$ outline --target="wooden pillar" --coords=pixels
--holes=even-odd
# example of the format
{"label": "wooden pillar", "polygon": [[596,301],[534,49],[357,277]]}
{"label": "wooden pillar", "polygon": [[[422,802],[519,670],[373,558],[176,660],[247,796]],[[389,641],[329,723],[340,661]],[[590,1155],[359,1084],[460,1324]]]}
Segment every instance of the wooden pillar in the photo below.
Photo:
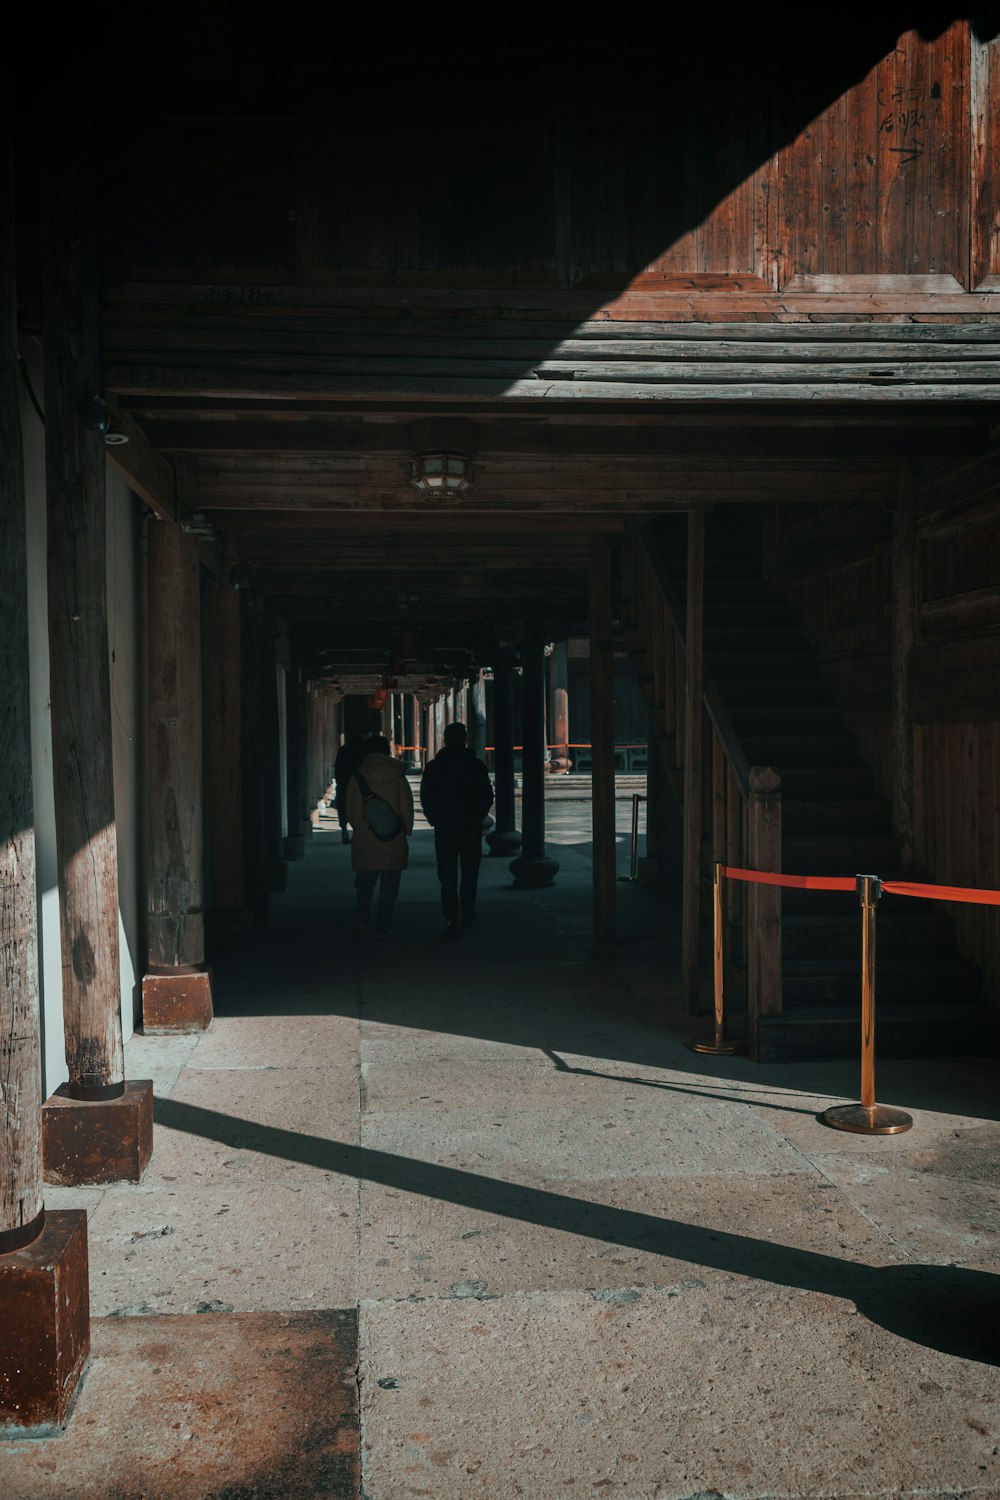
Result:
{"label": "wooden pillar", "polygon": [[494,663],[494,747],[495,827],[486,837],[491,856],[510,855],[521,846],[521,838],[516,829],[516,813],[514,755],[513,670],[510,656],[505,654]]}
{"label": "wooden pillar", "polygon": [[549,774],[564,774],[569,771],[571,764],[569,749],[568,671],[567,642],[561,641],[554,644],[549,660],[549,730],[551,749],[549,764]]}
{"label": "wooden pillar", "polygon": [[248,939],[251,926],[251,914],[245,900],[242,807],[241,666],[240,592],[213,578],[207,596],[205,680],[206,748],[205,792],[210,864],[211,911],[207,914],[211,942]]}
{"label": "wooden pillar", "polygon": [[24,477],[16,354],[16,298],[14,220],[14,139],[7,120],[0,152],[0,446],[0,661],[3,697],[0,724],[0,830],[3,878],[0,905],[0,951],[3,955],[3,981],[0,986],[0,1336],[0,1433],[42,1431],[63,1425],[86,1362],[90,1344],[86,1212],[80,1209],[45,1213],[42,1180],[41,1075],[34,819],[32,788]]}
{"label": "wooden pillar", "polygon": [[[757,1060],[761,1057],[760,1024],[763,1018],[780,1016],[782,1007],[781,887],[749,884],[747,895],[747,927],[745,944],[747,959],[748,1043],[750,1055]],[[749,776],[750,793],[747,819],[749,868],[776,873],[781,869],[782,822],[781,817],[780,777],[773,767],[752,767]]]}
{"label": "wooden pillar", "polygon": [[284,800],[280,757],[279,680],[275,637],[270,620],[265,617],[261,629],[261,655],[259,681],[260,692],[259,701],[262,783],[262,811],[266,852],[267,881],[271,892],[280,893],[286,889],[287,865],[283,851],[283,826],[282,811]]}
{"label": "wooden pillar", "polygon": [[699,948],[700,944],[703,734],[703,657],[705,524],[703,511],[692,511],[688,517],[687,596],[685,685],[682,889],[682,988],[690,1014],[701,1013]]}
{"label": "wooden pillar", "polygon": [[544,644],[539,640],[527,643],[521,647],[522,671],[522,853],[509,864],[517,887],[532,888],[551,885],[559,868],[558,862],[545,854],[545,689]]}
{"label": "wooden pillar", "polygon": [[304,687],[299,669],[292,668],[286,672],[287,802],[289,827],[284,846],[285,858],[298,859],[303,858],[305,839],[311,832],[306,803],[306,732]]}
{"label": "wooden pillar", "polygon": [[47,1180],[63,1184],[140,1179],[152,1150],[152,1086],[148,1081],[125,1084],[120,1003],[117,855],[106,596],[105,409],[99,395],[101,375],[99,301],[91,144],[86,122],[79,120],[45,153],[47,176],[42,189],[42,218],[48,553],[48,614],[53,772],[57,846],[65,1044],[69,1079],[44,1105],[42,1124],[43,1171]]}
{"label": "wooden pillar", "polygon": [[480,759],[484,759],[486,742],[486,689],[483,671],[480,667],[469,694],[469,742],[475,756]]}
{"label": "wooden pillar", "polygon": [[0,831],[3,837],[3,897],[0,901],[0,951],[4,956],[4,981],[0,986],[0,1077],[3,1081],[0,1127],[0,1253],[28,1243],[41,1232],[43,1208],[41,1157],[41,1064],[34,822],[32,783],[27,612],[27,564],[23,462],[16,356],[16,301],[13,206],[13,144],[9,139],[3,151],[4,171],[0,196],[0,311],[4,342],[0,362],[0,653],[3,712],[0,721]]}
{"label": "wooden pillar", "polygon": [[211,978],[205,966],[203,879],[203,761],[199,559],[193,542],[170,522],[150,525],[147,574],[149,766],[148,799],[148,962],[143,984],[143,1023],[145,1031],[193,1031],[206,1029],[212,1018]]}
{"label": "wooden pillar", "polygon": [[894,831],[900,842],[901,865],[905,870],[912,865],[915,836],[915,789],[912,673],[917,624],[916,569],[916,526],[912,466],[905,462],[901,465],[892,534],[892,753],[893,757],[892,798]]}
{"label": "wooden pillar", "polygon": [[608,538],[598,538],[591,541],[589,583],[591,709],[593,879],[593,927],[595,948],[610,949],[615,941],[616,891],[614,696],[613,666],[611,548]]}
{"label": "wooden pillar", "polygon": [[[241,692],[242,808],[245,897],[255,923],[261,925],[267,921],[269,905],[263,811],[264,788],[262,774],[260,710],[260,648],[258,618],[260,603],[256,597],[243,594],[241,598]],[[320,697],[318,706],[321,711],[324,703]]]}
{"label": "wooden pillar", "polygon": [[106,599],[106,545],[105,451],[97,397],[101,381],[100,328],[92,165],[86,129],[70,130],[50,159],[43,199],[46,452],[48,515],[50,685],[59,881],[65,1033],[70,1094],[80,1099],[124,1089],[124,1071],[119,989],[118,892]]}

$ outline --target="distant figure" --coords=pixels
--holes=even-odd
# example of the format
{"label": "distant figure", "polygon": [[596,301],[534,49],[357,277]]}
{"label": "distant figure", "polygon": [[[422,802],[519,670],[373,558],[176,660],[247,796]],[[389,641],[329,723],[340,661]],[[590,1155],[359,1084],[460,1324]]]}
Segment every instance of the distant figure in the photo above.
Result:
{"label": "distant figure", "polygon": [[[425,768],[420,787],[420,799],[423,812],[434,829],[438,876],[441,884],[441,908],[447,924],[446,936],[456,936],[460,928],[475,921],[478,876],[482,855],[482,824],[494,801],[494,793],[486,766],[467,746],[467,732],[464,724],[455,721],[444,729],[444,747]],[[461,867],[461,881],[459,886],[459,863]]]}
{"label": "distant figure", "polygon": [[365,737],[357,732],[345,738],[344,744],[338,750],[334,766],[335,797],[334,802],[340,825],[342,842],[348,845],[351,841],[351,836],[347,826],[346,799],[347,787],[362,756]]}
{"label": "distant figure", "polygon": [[[364,743],[362,756],[347,784],[345,801],[347,818],[354,831],[352,846],[352,867],[355,872],[358,930],[367,934],[375,884],[381,882],[375,929],[380,937],[390,932],[401,872],[408,864],[408,836],[412,833],[414,814],[413,799],[402,764],[391,757],[388,741],[382,736],[373,736]],[[393,814],[399,824],[393,833]]]}

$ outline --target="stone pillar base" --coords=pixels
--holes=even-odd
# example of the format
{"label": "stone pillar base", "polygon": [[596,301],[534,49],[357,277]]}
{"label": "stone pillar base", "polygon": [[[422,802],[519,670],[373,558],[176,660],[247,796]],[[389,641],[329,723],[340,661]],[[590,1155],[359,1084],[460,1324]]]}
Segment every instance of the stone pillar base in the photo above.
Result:
{"label": "stone pillar base", "polygon": [[288,835],[283,842],[283,853],[286,861],[294,861],[304,859],[305,847],[305,841],[303,835]]}
{"label": "stone pillar base", "polygon": [[206,942],[209,948],[241,946],[250,940],[253,930],[253,915],[249,907],[219,908],[208,913],[205,918]]}
{"label": "stone pillar base", "polygon": [[89,1276],[86,1211],[77,1209],[47,1212],[41,1235],[26,1247],[0,1257],[0,1429],[1,1439],[49,1437],[64,1427],[90,1351]]}
{"label": "stone pillar base", "polygon": [[142,982],[143,1021],[142,1029],[145,1034],[180,1034],[205,1031],[213,1019],[211,968],[186,972],[182,971],[168,974],[147,973]]}
{"label": "stone pillar base", "polygon": [[535,857],[522,855],[510,863],[510,872],[515,876],[515,888],[539,888],[552,885],[560,867],[558,862],[544,855]]}
{"label": "stone pillar base", "polygon": [[489,848],[490,856],[508,856],[516,853],[521,848],[521,835],[515,830],[508,830],[502,831],[495,829],[486,836],[485,840]]}
{"label": "stone pillar base", "polygon": [[273,893],[283,893],[287,886],[287,863],[285,858],[276,858],[269,859],[267,869],[267,880],[269,890]]}
{"label": "stone pillar base", "polygon": [[64,1083],[42,1106],[42,1150],[44,1182],[62,1186],[140,1181],[151,1155],[153,1143],[153,1100],[151,1080],[127,1081],[123,1096],[108,1100],[79,1100],[70,1096]]}
{"label": "stone pillar base", "polygon": [[659,882],[659,858],[655,856],[649,856],[638,859],[637,874],[638,883],[645,887],[655,887]]}

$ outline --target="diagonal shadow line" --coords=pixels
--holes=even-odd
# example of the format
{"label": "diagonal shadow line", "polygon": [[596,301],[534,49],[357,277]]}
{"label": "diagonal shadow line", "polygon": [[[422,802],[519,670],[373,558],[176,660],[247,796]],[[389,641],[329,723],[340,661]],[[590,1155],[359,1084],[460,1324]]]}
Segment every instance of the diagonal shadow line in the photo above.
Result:
{"label": "diagonal shadow line", "polygon": [[156,1097],[154,1107],[155,1124],[215,1141],[229,1148],[247,1150],[523,1222],[786,1287],[850,1299],[867,1318],[896,1335],[955,1356],[1000,1365],[1000,1277],[986,1271],[911,1263],[880,1268],[818,1252],[617,1207],[371,1148],[248,1121],[204,1107]]}
{"label": "diagonal shadow line", "polygon": [[609,1074],[599,1070],[570,1066],[550,1048],[543,1046],[540,1050],[552,1061],[557,1071],[582,1077],[602,1079],[620,1083],[652,1088],[691,1096],[698,1099],[718,1100],[722,1102],[743,1104],[747,1106],[816,1117],[818,1113],[813,1109],[781,1104],[754,1098],[749,1098],[738,1092],[723,1093],[687,1087],[677,1084],[629,1075]]}

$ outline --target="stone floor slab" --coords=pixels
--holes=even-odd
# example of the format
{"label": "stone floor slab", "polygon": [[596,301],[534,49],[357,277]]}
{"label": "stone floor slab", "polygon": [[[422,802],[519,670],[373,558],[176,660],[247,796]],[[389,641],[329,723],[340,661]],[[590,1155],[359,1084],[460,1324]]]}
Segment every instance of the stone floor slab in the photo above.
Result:
{"label": "stone floor slab", "polygon": [[525,1183],[601,1180],[616,1175],[627,1177],[702,1175],[713,1172],[782,1173],[810,1170],[807,1163],[754,1111],[728,1108],[714,1101],[686,1100],[683,1111],[641,1102],[587,1110],[559,1106],[521,1110],[498,1098],[491,1109],[401,1109],[384,1116],[374,1112],[361,1117],[361,1142],[367,1148],[504,1180]]}
{"label": "stone floor slab", "polygon": [[808,1286],[850,1281],[868,1267],[889,1265],[905,1259],[904,1253],[832,1184],[813,1174],[758,1178],[751,1193],[743,1175],[680,1179],[649,1178],[560,1184],[557,1193],[544,1196],[495,1183],[464,1203],[449,1203],[429,1194],[363,1183],[361,1193],[360,1277],[362,1298],[379,1300],[669,1284],[691,1277],[760,1276],[794,1277]]}
{"label": "stone floor slab", "polygon": [[127,1079],[152,1079],[155,1093],[168,1094],[201,1038],[199,1034],[149,1036],[137,1031],[125,1044],[125,1067]]}
{"label": "stone floor slab", "polygon": [[95,1320],[92,1326],[92,1359],[67,1429],[59,1437],[41,1442],[4,1445],[0,1459],[3,1500],[249,1500],[358,1500],[360,1486],[357,1417],[357,1336],[355,1312],[315,1311],[304,1313]]}
{"label": "stone floor slab", "polygon": [[1000,1486],[1000,1403],[993,1369],[900,1337],[857,1311],[850,1300],[765,1286],[740,1299],[728,1286],[695,1280],[663,1291],[623,1288],[612,1292],[362,1305],[362,1368],[367,1500],[396,1500],[424,1494],[438,1500],[504,1500],[511,1496],[686,1500],[710,1494],[748,1500],[793,1496],[818,1500],[855,1494],[878,1500],[962,1494],[986,1499]]}
{"label": "stone floor slab", "polygon": [[170,1182],[209,1183],[337,1170],[335,1145],[357,1138],[358,1084],[356,1071],[349,1064],[324,1068],[235,1071],[224,1070],[186,1071],[168,1098],[154,1100],[154,1155],[143,1181],[150,1185]]}
{"label": "stone floor slab", "polygon": [[242,1312],[354,1306],[357,1299],[357,1186],[349,1178],[333,1177],[325,1181],[294,1185],[272,1182],[205,1188],[117,1188],[109,1190],[89,1226],[92,1310],[95,1316],[203,1312],[211,1309]]}
{"label": "stone floor slab", "polygon": [[256,1016],[218,1016],[210,1031],[201,1038],[189,1064],[194,1070],[251,1070],[265,1068],[313,1068],[319,1056],[333,1068],[353,1068],[357,1066],[358,1026],[356,1017],[336,1015],[318,1015]]}

